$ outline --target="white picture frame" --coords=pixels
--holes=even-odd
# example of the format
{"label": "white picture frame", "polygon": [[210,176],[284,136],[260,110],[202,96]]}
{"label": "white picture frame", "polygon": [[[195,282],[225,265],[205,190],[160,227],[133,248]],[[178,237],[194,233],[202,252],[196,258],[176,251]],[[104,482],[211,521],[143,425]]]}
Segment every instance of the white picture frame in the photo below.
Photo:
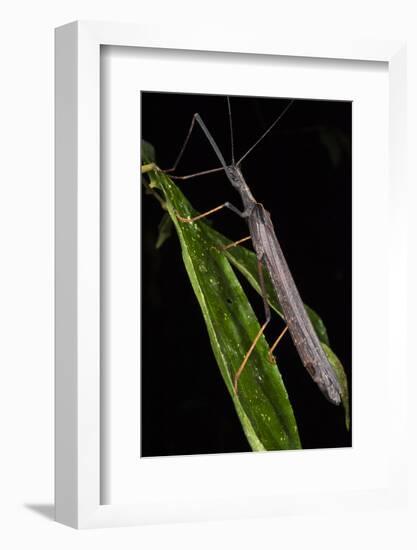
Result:
{"label": "white picture frame", "polygon": [[[392,398],[395,412],[396,447],[387,453],[387,478],[383,488],[363,490],[353,495],[341,489],[338,495],[313,492],[287,494],[285,500],[260,495],[247,507],[238,496],[223,504],[202,498],[197,511],[192,513],[193,503],[175,506],[175,494],[162,507],[160,501],[153,502],[151,493],[146,506],[133,503],[101,504],[101,480],[100,467],[103,449],[100,442],[102,408],[100,398],[100,49],[102,45],[230,53],[332,59],[336,60],[378,61],[387,63],[389,74],[389,123],[390,187],[396,199],[396,209],[389,229],[394,242],[401,242],[403,228],[401,190],[405,184],[403,172],[405,143],[405,45],[400,42],[375,41],[325,43],[321,41],[303,43],[267,36],[258,36],[250,43],[246,33],[219,31],[214,38],[210,29],[191,28],[188,36],[165,27],[159,34],[157,27],[101,23],[76,22],[56,29],[56,520],[77,528],[127,525],[162,521],[268,515],[285,512],[324,509],[338,505],[343,509],[353,506],[393,505],[404,498],[405,479],[401,466],[404,460],[403,434],[406,360],[401,351],[397,355],[396,385],[399,389]],[[389,250],[395,266],[394,279],[405,281],[405,264],[400,252],[394,248]],[[389,301],[390,316],[398,321],[404,318],[405,299],[398,299]],[[405,333],[400,324],[396,329],[395,340]]]}

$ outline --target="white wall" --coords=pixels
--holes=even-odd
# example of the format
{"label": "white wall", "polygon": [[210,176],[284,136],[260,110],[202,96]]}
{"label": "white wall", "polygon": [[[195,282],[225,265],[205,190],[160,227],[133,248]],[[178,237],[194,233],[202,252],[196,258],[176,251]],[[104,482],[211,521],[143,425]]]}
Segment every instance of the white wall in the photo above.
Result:
{"label": "white wall", "polygon": [[[0,546],[5,549],[24,548],[30,546],[52,548],[89,548],[92,544],[107,548],[161,548],[166,545],[172,548],[210,548],[214,545],[252,547],[270,543],[283,548],[351,548],[355,546],[406,549],[417,545],[412,523],[415,510],[386,511],[364,516],[336,517],[282,517],[275,520],[120,529],[90,532],[76,532],[47,520],[43,513],[52,514],[53,484],[53,28],[74,19],[108,20],[138,22],[157,20],[171,25],[212,24],[215,33],[216,20],[223,19],[248,27],[248,33],[267,32],[265,24],[274,25],[274,32],[323,32],[330,30],[362,36],[405,38],[409,39],[409,121],[410,181],[417,181],[413,159],[416,143],[413,130],[417,127],[415,100],[417,84],[417,43],[412,1],[360,1],[288,0],[282,3],[258,0],[245,6],[243,2],[215,0],[205,2],[120,0],[110,2],[95,0],[39,1],[14,0],[1,8],[0,163],[0,262]],[[410,264],[410,280],[416,280],[416,261]],[[415,190],[410,188],[410,210],[416,196]],[[410,387],[416,387],[414,373],[410,368]],[[416,254],[410,244],[410,256]],[[413,503],[417,488],[414,483]]]}

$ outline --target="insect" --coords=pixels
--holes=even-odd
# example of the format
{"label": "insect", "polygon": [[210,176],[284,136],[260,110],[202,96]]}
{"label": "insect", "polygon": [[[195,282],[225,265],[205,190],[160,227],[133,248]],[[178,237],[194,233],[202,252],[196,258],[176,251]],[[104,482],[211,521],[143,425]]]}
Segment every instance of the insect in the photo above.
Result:
{"label": "insect", "polygon": [[322,347],[306,311],[276,235],[270,214],[261,203],[256,201],[242,173],[240,166],[242,162],[263,139],[277,124],[295,101],[291,100],[275,120],[238,161],[235,160],[233,141],[233,127],[230,100],[227,96],[227,102],[232,148],[232,162],[227,164],[216,142],[199,114],[194,114],[185,140],[173,167],[164,172],[174,172],[181,158],[197,122],[208,140],[220,162],[221,166],[211,170],[207,170],[186,176],[171,176],[176,179],[185,179],[218,171],[224,171],[229,181],[239,194],[243,205],[242,211],[228,201],[197,216],[185,218],[177,214],[178,219],[185,223],[191,223],[226,208],[247,221],[250,235],[229,246],[235,245],[247,240],[251,240],[258,260],[258,273],[265,314],[265,320],[252,343],[234,377],[234,391],[238,393],[238,381],[258,341],[272,317],[265,290],[264,269],[267,270],[283,312],[286,323],[285,328],[270,349],[270,355],[288,329],[304,366],[314,381],[328,400],[337,406],[341,401],[341,387],[333,369]]}

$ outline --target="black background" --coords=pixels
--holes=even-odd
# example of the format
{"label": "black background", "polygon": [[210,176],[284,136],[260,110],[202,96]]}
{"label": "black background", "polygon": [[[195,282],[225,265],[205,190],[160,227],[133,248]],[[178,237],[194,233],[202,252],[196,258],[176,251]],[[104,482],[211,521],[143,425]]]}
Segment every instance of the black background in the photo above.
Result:
{"label": "black background", "polygon": [[[242,164],[242,171],[256,199],[270,211],[277,235],[303,300],[318,312],[327,327],[331,346],[344,365],[350,384],[351,374],[351,103],[338,101],[297,100],[274,129]],[[155,249],[159,223],[163,213],[158,202],[148,195],[142,195],[142,456],[152,456],[246,451],[250,450],[212,353],[204,322],[181,258],[180,247],[175,232],[159,251]],[[226,98],[217,96],[141,92],[142,138],[154,144],[158,165],[162,168],[171,168],[184,140],[194,113],[199,112],[228,162],[231,158]],[[351,433],[344,427],[343,407],[335,407],[326,400],[302,366],[290,339],[287,335],[276,349],[276,356],[296,417],[303,448],[351,446]],[[236,158],[240,157],[288,104],[289,99],[231,97]],[[239,197],[222,172],[178,183],[197,211],[203,212],[228,200],[240,208]],[[200,129],[196,128],[176,174],[182,175],[220,166],[218,160]],[[212,218],[215,227],[230,238],[236,240],[248,235],[246,223],[226,209]],[[263,318],[262,299],[239,277],[261,322]],[[275,315],[267,330],[268,339],[271,344],[284,326],[282,321]]]}

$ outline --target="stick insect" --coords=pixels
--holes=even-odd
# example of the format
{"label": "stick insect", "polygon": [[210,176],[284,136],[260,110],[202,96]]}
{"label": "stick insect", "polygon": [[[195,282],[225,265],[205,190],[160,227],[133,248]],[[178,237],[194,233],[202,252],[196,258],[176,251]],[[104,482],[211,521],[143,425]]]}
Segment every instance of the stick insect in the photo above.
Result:
{"label": "stick insect", "polygon": [[295,101],[290,101],[281,113],[240,159],[236,163],[234,152],[232,115],[229,96],[227,98],[228,114],[231,140],[232,164],[227,164],[216,142],[199,114],[194,114],[185,140],[174,164],[167,172],[174,172],[182,157],[196,123],[199,125],[220,161],[221,167],[184,176],[170,176],[176,179],[186,179],[223,170],[231,184],[239,192],[243,206],[241,211],[228,201],[197,216],[185,218],[177,214],[178,219],[185,223],[192,223],[225,208],[230,210],[247,221],[250,235],[228,246],[232,246],[251,239],[258,261],[258,274],[265,315],[265,320],[252,343],[234,377],[234,392],[238,393],[238,381],[258,341],[272,318],[265,289],[264,268],[269,275],[284,315],[286,326],[270,349],[270,357],[272,361],[272,353],[287,330],[288,330],[304,366],[314,381],[328,400],[337,406],[341,401],[341,388],[337,378],[322,347],[306,311],[275,233],[270,214],[261,203],[256,201],[240,169],[241,163],[277,124]]}

